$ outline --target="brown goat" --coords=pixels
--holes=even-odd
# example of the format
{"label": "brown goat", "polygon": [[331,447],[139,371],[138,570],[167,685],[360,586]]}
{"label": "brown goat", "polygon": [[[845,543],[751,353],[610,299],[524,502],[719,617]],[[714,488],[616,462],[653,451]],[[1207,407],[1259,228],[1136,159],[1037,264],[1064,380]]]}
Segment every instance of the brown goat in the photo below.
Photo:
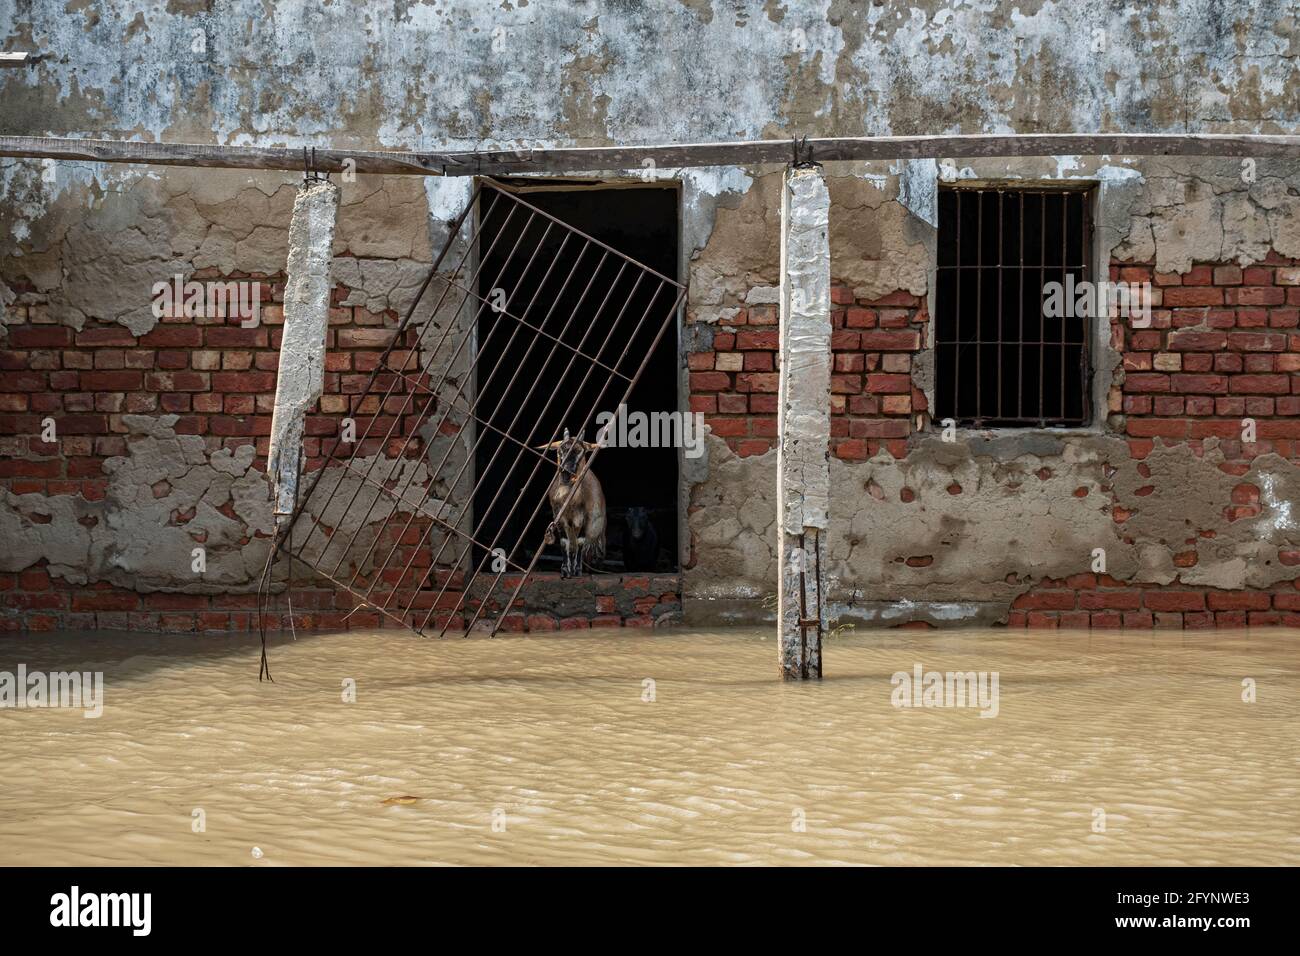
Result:
{"label": "brown goat", "polygon": [[584,442],[581,433],[573,439],[566,429],[562,440],[540,446],[539,450],[556,451],[557,470],[548,490],[548,498],[555,518],[546,530],[545,544],[553,544],[558,538],[562,540],[565,553],[561,573],[562,578],[581,574],[583,560],[603,556],[605,547],[606,511],[604,494],[599,481],[588,467],[587,453],[600,446]]}

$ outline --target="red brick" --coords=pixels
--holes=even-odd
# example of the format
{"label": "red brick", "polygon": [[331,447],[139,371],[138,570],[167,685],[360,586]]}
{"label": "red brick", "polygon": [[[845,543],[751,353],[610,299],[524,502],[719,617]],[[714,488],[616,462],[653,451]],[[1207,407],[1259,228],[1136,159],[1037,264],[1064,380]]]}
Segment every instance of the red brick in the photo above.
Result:
{"label": "red brick", "polygon": [[1144,606],[1153,611],[1181,612],[1186,611],[1201,611],[1205,609],[1205,598],[1201,592],[1186,591],[1148,590],[1143,593]]}
{"label": "red brick", "polygon": [[868,456],[866,442],[859,439],[851,439],[838,443],[835,447],[835,456],[845,460],[865,460]]}
{"label": "red brick", "polygon": [[1126,375],[1123,389],[1127,392],[1138,392],[1145,393],[1170,392],[1170,377],[1163,374],[1142,373]]}
{"label": "red brick", "polygon": [[866,392],[873,393],[911,394],[911,380],[909,375],[900,374],[871,373],[867,377]]}
{"label": "red brick", "polygon": [[63,348],[73,344],[73,330],[66,326],[36,325],[18,325],[10,327],[8,337],[9,346],[16,349],[33,348]]}
{"label": "red brick", "polygon": [[[691,353],[688,356],[688,368],[693,371],[708,371],[714,368],[716,353],[712,351]],[[348,369],[334,369],[341,371],[345,371]]]}
{"label": "red brick", "polygon": [[1259,591],[1210,591],[1207,596],[1208,607],[1212,610],[1267,610],[1270,606],[1270,596],[1267,592]]}
{"label": "red brick", "polygon": [[139,606],[140,596],[134,592],[120,591],[80,591],[73,593],[71,607],[72,611],[127,611],[134,610]]}
{"label": "red brick", "polygon": [[1224,290],[1212,287],[1186,287],[1187,280],[1184,276],[1184,286],[1166,288],[1163,292],[1163,304],[1166,308],[1222,305],[1224,301]]}
{"label": "red brick", "polygon": [[1286,351],[1288,343],[1288,339],[1286,333],[1252,332],[1232,332],[1226,336],[1228,348],[1238,351]]}
{"label": "red brick", "polygon": [[110,327],[101,326],[82,330],[76,334],[75,340],[77,347],[94,346],[106,346],[129,347],[137,344],[137,339],[129,330],[122,326]]}
{"label": "red brick", "polygon": [[223,372],[211,373],[211,386],[214,391],[223,392],[252,393],[274,393],[276,381],[276,375],[270,372],[242,371],[240,372]]}
{"label": "red brick", "polygon": [[898,438],[907,438],[910,433],[910,421],[906,419],[871,419],[867,420],[854,420],[850,422],[850,435],[854,438],[873,438],[877,439]]}
{"label": "red brick", "polygon": [[1169,337],[1169,349],[1175,351],[1217,351],[1224,348],[1228,340],[1227,335],[1221,332],[1212,332],[1180,330],[1171,333]]}
{"label": "red brick", "polygon": [[1143,418],[1128,418],[1126,425],[1127,434],[1140,438],[1155,437],[1183,438],[1187,435],[1189,423],[1186,419],[1173,419]]}
{"label": "red brick", "polygon": [[394,338],[396,330],[379,328],[347,328],[338,330],[337,339],[337,347],[342,348],[386,348]]}
{"label": "red brick", "polygon": [[779,373],[741,373],[736,376],[736,387],[739,392],[764,392],[777,393],[779,386]]}
{"label": "red brick", "polygon": [[689,384],[692,391],[715,391],[731,389],[731,378],[727,373],[708,371],[690,372]]}
{"label": "red brick", "polygon": [[721,437],[742,437],[749,434],[749,424],[747,418],[730,418],[708,417],[706,423],[714,434]]}
{"label": "red brick", "polygon": [[200,327],[188,325],[159,325],[139,339],[139,345],[150,347],[170,347],[197,348],[203,345],[203,333]]}
{"label": "red brick", "polygon": [[1203,394],[1225,394],[1228,390],[1228,378],[1224,376],[1187,374],[1175,374],[1170,377],[1171,385],[1174,391],[1181,392],[1193,392]]}
{"label": "red brick", "polygon": [[1283,305],[1287,299],[1285,289],[1278,287],[1242,287],[1226,289],[1224,301],[1228,304],[1265,306]]}
{"label": "red brick", "polygon": [[1076,595],[1074,591],[1059,590],[1055,591],[1032,591],[1019,595],[1012,603],[1012,608],[1024,610],[1073,610],[1076,606]]}
{"label": "red brick", "polygon": [[779,340],[778,333],[773,330],[754,331],[747,330],[736,333],[736,348],[740,350],[776,350],[779,346]]}
{"label": "red brick", "polygon": [[1078,605],[1080,609],[1095,610],[1107,609],[1114,610],[1135,610],[1141,607],[1142,592],[1134,590],[1119,591],[1100,590],[1081,592],[1078,596]]}
{"label": "red brick", "polygon": [[136,391],[144,388],[145,373],[138,370],[120,370],[116,371],[86,371],[79,373],[79,385],[82,390],[95,392]]}
{"label": "red brick", "polygon": [[60,476],[64,465],[60,460],[54,459],[35,461],[20,459],[6,459],[0,458],[0,477],[9,478],[56,478]]}
{"label": "red brick", "polygon": [[1233,393],[1256,394],[1287,394],[1291,391],[1289,375],[1281,374],[1246,374],[1233,376],[1230,381],[1230,389]]}
{"label": "red brick", "polygon": [[922,343],[919,331],[901,330],[897,331],[887,330],[872,330],[860,333],[861,348],[866,351],[917,351]]}

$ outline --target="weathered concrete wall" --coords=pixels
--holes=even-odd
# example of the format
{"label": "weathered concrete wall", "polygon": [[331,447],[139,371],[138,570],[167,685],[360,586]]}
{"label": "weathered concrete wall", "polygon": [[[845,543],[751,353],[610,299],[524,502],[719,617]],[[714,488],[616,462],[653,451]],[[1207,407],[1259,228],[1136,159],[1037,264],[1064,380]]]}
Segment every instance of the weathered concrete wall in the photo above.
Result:
{"label": "weathered concrete wall", "polygon": [[[646,5],[585,2],[284,3],[153,0],[133,5],[0,0],[5,47],[48,54],[32,69],[0,72],[0,128],[7,132],[209,142],[414,148],[698,141],[765,136],[1008,131],[1295,131],[1300,128],[1300,48],[1295,1],[1158,0],[1139,9],[1109,2],[689,2]],[[1241,162],[1060,157],[1025,162],[834,164],[828,168],[833,279],[845,297],[831,412],[835,437],[828,561],[844,612],[883,619],[996,620],[1036,584],[1079,573],[1092,547],[1107,547],[1116,580],[1162,583],[1177,567],[1180,494],[1212,543],[1182,578],[1231,588],[1275,583],[1293,534],[1285,508],[1296,478],[1288,449],[1242,461],[1236,449],[1157,446],[1149,462],[1131,455],[1123,347],[1098,330],[1097,422],[1087,434],[972,436],[942,447],[926,430],[934,377],[925,304],[932,289],[938,178],[1080,178],[1100,182],[1097,255],[1185,275],[1198,263],[1253,263],[1300,256],[1300,183],[1295,165],[1259,161],[1247,183]],[[271,514],[255,446],[270,410],[254,377],[219,390],[209,376],[256,376],[274,345],[203,335],[181,364],[149,302],[155,281],[188,277],[277,276],[283,269],[297,175],[0,162],[0,314],[9,380],[0,413],[23,417],[0,435],[7,483],[0,527],[12,575],[37,565],[60,580],[167,589],[199,587],[176,576],[194,540],[218,541],[219,587],[248,589],[262,563]],[[779,264],[779,169],[656,170],[682,182],[682,274],[690,289],[682,342],[684,368],[723,378],[706,393],[683,381],[682,406],[701,404],[714,421],[706,459],[684,462],[686,611],[700,619],[756,614],[775,583],[774,345]],[[362,177],[343,186],[333,264],[340,333],[368,346],[406,309],[470,182]],[[103,416],[69,446],[84,472],[32,477],[23,468],[61,454],[31,436],[56,397],[60,413]],[[1235,480],[1261,488],[1259,520],[1219,521],[1226,471],[1243,465]],[[340,353],[322,403],[338,415],[349,376],[367,371]],[[432,454],[463,454],[463,436],[427,435]],[[48,382],[81,375],[67,402]],[[1153,502],[1144,464],[1172,496]],[[705,353],[726,354],[726,366],[695,367]],[[1138,510],[1128,528],[1114,509]]]}
{"label": "weathered concrete wall", "polygon": [[[1300,532],[1290,514],[1300,470],[1293,443],[1300,350],[1295,261],[1300,255],[1300,163],[1072,157],[1029,161],[985,161],[944,171],[933,164],[841,166],[830,173],[833,272],[840,296],[831,402],[834,450],[828,566],[838,616],[878,623],[1006,622],[1017,599],[1035,585],[1090,574],[1094,549],[1105,549],[1109,576],[1117,586],[1176,585],[1221,589],[1270,588],[1292,581]],[[1084,180],[1097,183],[1096,254],[1100,261],[1148,263],[1128,278],[1156,278],[1156,329],[1151,342],[1102,321],[1094,341],[1097,411],[1087,429],[959,430],[957,442],[943,442],[930,420],[935,370],[924,311],[935,265],[935,193],[944,175],[977,180]],[[772,533],[761,524],[732,521],[719,507],[750,507],[772,482],[770,350],[775,348],[762,261],[771,220],[769,175],[721,214],[692,274],[692,401],[713,428],[709,449],[721,464],[697,489],[690,521],[696,547],[687,605],[702,619],[753,619],[775,573]],[[1154,354],[1167,373],[1196,358],[1220,375],[1145,383]],[[1247,412],[1261,419],[1260,441],[1246,447],[1235,441]],[[1171,404],[1152,422],[1153,405],[1134,405],[1144,392],[1164,389]],[[1213,273],[1227,287],[1213,288],[1210,267],[1193,263],[1230,263]],[[1272,336],[1222,330],[1263,326]],[[1262,373],[1253,380],[1231,378],[1242,371]]]}
{"label": "weathered concrete wall", "polygon": [[1243,5],[1213,0],[1161,0],[1136,8],[1104,1],[1005,3],[719,0],[635,4],[540,0],[486,4],[471,0],[342,3],[148,0],[132,5],[4,0],[0,21],[13,43],[51,54],[29,78],[6,76],[0,126],[7,129],[134,134],[173,141],[327,137],[337,142],[393,146],[564,141],[585,144],[817,133],[915,133],[945,130],[1267,128],[1295,120],[1297,75],[1294,4],[1280,0]]}

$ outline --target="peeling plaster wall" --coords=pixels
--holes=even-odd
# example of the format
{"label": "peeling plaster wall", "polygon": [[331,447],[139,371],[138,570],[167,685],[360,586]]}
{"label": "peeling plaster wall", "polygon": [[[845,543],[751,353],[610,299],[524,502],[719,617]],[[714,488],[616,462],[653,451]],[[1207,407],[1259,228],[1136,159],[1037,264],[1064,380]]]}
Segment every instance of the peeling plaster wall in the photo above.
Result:
{"label": "peeling plaster wall", "polygon": [[1245,7],[1216,0],[1165,0],[1134,7],[1105,2],[867,2],[863,0],[697,0],[646,5],[553,0],[356,2],[149,0],[128,5],[4,0],[0,20],[13,43],[53,54],[30,74],[5,76],[0,127],[226,143],[328,137],[340,144],[403,146],[559,142],[589,145],[787,134],[969,132],[987,130],[1280,129],[1296,119],[1297,76],[1294,3],[1266,0]]}
{"label": "peeling plaster wall", "polygon": [[[1089,572],[1094,548],[1106,549],[1108,574],[1122,582],[1263,588],[1294,578],[1294,568],[1279,558],[1300,542],[1291,504],[1300,472],[1295,461],[1267,453],[1231,475],[1213,439],[1199,455],[1187,447],[1157,448],[1144,464],[1130,456],[1119,401],[1124,372],[1107,324],[1099,322],[1093,344],[1095,420],[1085,430],[962,431],[956,444],[941,443],[924,414],[902,460],[883,451],[863,463],[833,460],[828,565],[834,615],[869,623],[1005,623],[1013,600],[1036,582]],[[1273,255],[1300,257],[1300,162],[1058,157],[945,165],[959,178],[975,180],[1082,180],[1096,184],[1095,260],[1150,262],[1158,272],[1180,273],[1203,261],[1249,265]],[[934,163],[830,164],[832,276],[861,298],[876,298],[896,289],[925,297],[932,288],[936,243],[935,194],[946,170]],[[739,458],[710,440],[711,471],[691,496],[695,550],[687,577],[687,613],[699,620],[752,620],[765,614],[775,578],[774,533],[761,519],[736,520],[771,494],[776,452]],[[773,194],[781,177],[768,173],[718,211],[708,242],[694,255],[685,341],[705,348],[741,309],[763,298],[776,277],[771,246],[779,227]],[[1254,520],[1228,520],[1222,512],[1242,483],[1272,489]],[[933,353],[922,347],[912,370],[913,383],[933,401]],[[1191,538],[1202,540],[1194,568],[1174,565]],[[1134,510],[1132,523],[1117,523],[1115,510]]]}
{"label": "peeling plaster wall", "polygon": [[[34,68],[0,72],[0,131],[201,142],[408,148],[618,144],[794,136],[1020,131],[1191,131],[1295,132],[1300,126],[1300,48],[1295,1],[1162,0],[1138,7],[1104,2],[686,1],[651,5],[539,0],[334,3],[146,0],[131,5],[0,0],[5,47],[47,54]],[[1112,483],[1120,502],[1147,482],[1121,448],[1122,415],[1101,416],[1085,435],[964,436],[958,448],[915,437],[905,460],[833,461],[829,567],[838,600],[866,620],[994,620],[1030,581],[1077,571],[1089,544],[1113,548],[1112,570],[1142,581],[1167,579],[1181,516],[1147,507],[1125,543],[1096,488]],[[74,329],[109,321],[140,337],[158,325],[150,307],[152,283],[174,276],[272,275],[283,268],[297,175],[6,160],[0,163],[0,325],[25,314]],[[832,277],[865,298],[932,288],[937,178],[1080,178],[1100,183],[1097,254],[1183,273],[1195,262],[1258,262],[1270,252],[1300,257],[1300,182],[1295,164],[1259,160],[1246,183],[1240,161],[1061,157],[1012,162],[830,165]],[[211,438],[173,434],[162,415],[132,420],[127,454],[104,468],[113,493],[101,500],[7,492],[0,522],[13,570],[43,558],[66,579],[180,588],[172,568],[198,534],[218,544],[220,581],[250,583],[263,556],[238,542],[270,524],[270,507],[251,453]],[[682,276],[690,286],[682,353],[707,348],[733,309],[777,302],[780,170],[715,168],[652,172],[682,182]],[[751,614],[775,584],[775,454],[740,457],[713,435],[705,459],[682,461],[682,516],[688,616]],[[344,185],[331,276],[348,290],[342,305],[402,314],[471,188],[469,180],[364,177]],[[1270,555],[1293,537],[1294,464],[1264,457],[1250,467],[1274,504],[1220,536],[1195,574],[1220,586],[1258,585],[1280,573]],[[1217,501],[1225,489],[1215,459],[1161,450],[1149,467],[1196,502]],[[1099,331],[1096,405],[1108,408],[1120,358]],[[933,368],[922,349],[912,379],[932,396]],[[181,528],[160,532],[171,514],[194,511]],[[894,559],[929,554],[934,562],[918,569]],[[435,456],[450,442],[463,456],[463,437],[435,439]],[[169,484],[146,502],[137,484]],[[23,444],[6,438],[5,454],[23,455]],[[1203,506],[1193,523],[1213,524]]]}

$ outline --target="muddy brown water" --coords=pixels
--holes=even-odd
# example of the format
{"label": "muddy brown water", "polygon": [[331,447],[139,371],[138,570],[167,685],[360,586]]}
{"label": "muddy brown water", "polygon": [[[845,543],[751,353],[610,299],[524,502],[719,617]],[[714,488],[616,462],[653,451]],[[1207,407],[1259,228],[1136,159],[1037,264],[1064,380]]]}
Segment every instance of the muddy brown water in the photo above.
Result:
{"label": "muddy brown water", "polygon": [[[0,672],[103,671],[103,716],[91,720],[74,708],[0,708],[0,864],[1265,864],[1300,864],[1300,633],[1280,630],[1211,633],[859,632],[835,638],[826,648],[827,680],[797,686],[777,680],[775,643],[767,630],[606,632],[433,642],[392,631],[302,637],[270,648],[274,684],[258,684],[256,640],[104,634],[6,638],[0,644]],[[912,673],[997,673],[997,707],[898,707],[896,673]],[[345,702],[345,682],[355,682],[355,702]]]}

